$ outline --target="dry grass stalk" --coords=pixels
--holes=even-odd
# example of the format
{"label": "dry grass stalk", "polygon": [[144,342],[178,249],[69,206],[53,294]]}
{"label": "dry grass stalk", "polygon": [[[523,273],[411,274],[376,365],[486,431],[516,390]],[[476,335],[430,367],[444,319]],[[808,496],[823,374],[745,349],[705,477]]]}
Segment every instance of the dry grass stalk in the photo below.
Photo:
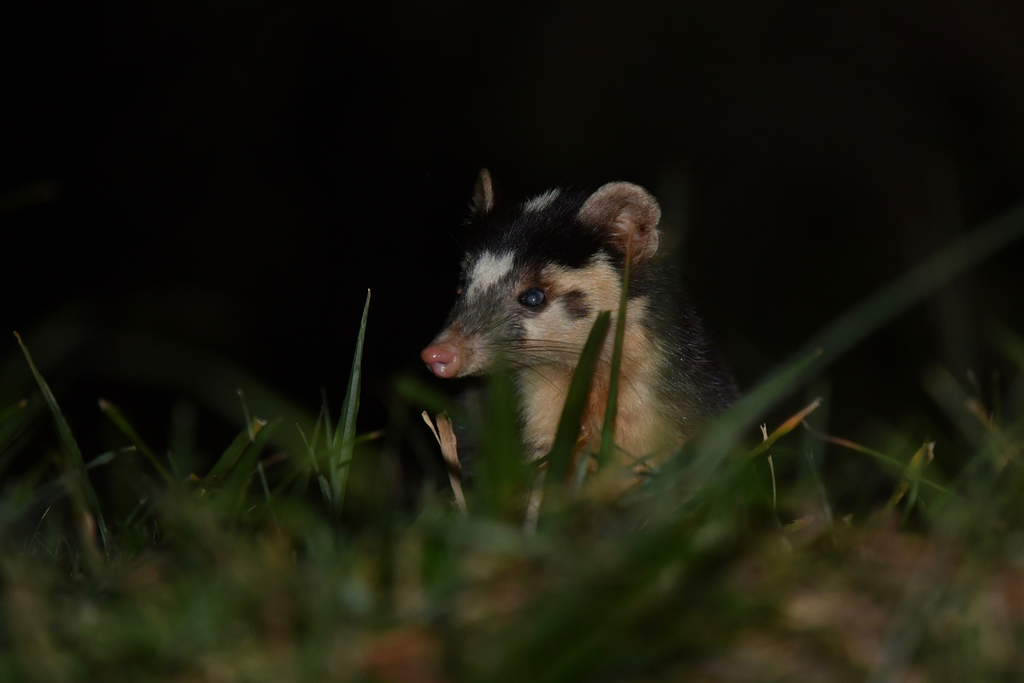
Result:
{"label": "dry grass stalk", "polygon": [[462,513],[467,514],[467,508],[461,485],[461,465],[458,458],[457,449],[457,442],[450,419],[447,414],[443,412],[436,416],[437,425],[436,430],[427,412],[423,410],[422,417],[428,426],[438,442],[445,462],[456,503]]}

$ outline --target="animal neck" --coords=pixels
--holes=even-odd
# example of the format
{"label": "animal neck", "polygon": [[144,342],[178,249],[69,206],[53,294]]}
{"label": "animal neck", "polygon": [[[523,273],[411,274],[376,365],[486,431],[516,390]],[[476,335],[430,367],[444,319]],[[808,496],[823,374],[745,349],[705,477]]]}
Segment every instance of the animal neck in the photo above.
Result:
{"label": "animal neck", "polygon": [[[640,323],[644,312],[642,306],[627,316],[618,386],[615,441],[622,451],[635,458],[664,452],[678,444],[680,438],[660,407],[659,372],[664,360],[664,349],[652,340]],[[524,438],[535,458],[545,454],[552,445],[574,370],[563,365],[540,365],[521,370],[517,382],[521,394],[524,432]],[[592,380],[587,402],[581,422],[580,448],[596,449],[600,438],[609,392],[614,331],[608,335]]]}

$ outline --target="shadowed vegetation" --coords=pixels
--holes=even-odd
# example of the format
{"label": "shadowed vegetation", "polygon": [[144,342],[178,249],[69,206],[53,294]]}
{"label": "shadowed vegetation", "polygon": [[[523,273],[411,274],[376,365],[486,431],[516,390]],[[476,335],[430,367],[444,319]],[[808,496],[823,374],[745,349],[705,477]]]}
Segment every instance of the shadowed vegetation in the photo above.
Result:
{"label": "shadowed vegetation", "polygon": [[[489,383],[485,414],[464,413],[410,377],[396,382],[393,420],[357,434],[361,357],[369,307],[367,296],[345,397],[335,422],[325,397],[319,416],[306,414],[226,365],[217,370],[241,420],[235,439],[203,446],[218,455],[201,459],[185,425],[164,442],[133,427],[130,410],[101,399],[94,415],[69,421],[31,355],[33,338],[17,349],[33,373],[35,387],[0,408],[0,609],[0,674],[11,680],[43,680],[690,681],[1003,680],[1024,672],[1024,342],[1015,332],[995,327],[990,340],[1016,372],[986,393],[937,367],[925,372],[924,389],[946,418],[944,425],[909,425],[865,445],[828,433],[828,401],[809,389],[787,418],[784,401],[827,376],[828,364],[867,335],[1024,232],[1024,206],[972,232],[840,318],[665,464],[623,494],[623,473],[588,466],[591,459],[608,462],[611,434],[595,454],[575,452],[580,417],[600,343],[608,334],[610,314],[600,315],[579,363],[552,453],[535,464],[521,461],[511,384],[500,372]],[[407,418],[426,407],[467,425],[480,449],[465,488],[465,513],[456,505],[445,469],[422,423]],[[867,460],[877,473],[857,506],[837,508],[831,486],[858,487],[822,474],[825,449],[831,459]],[[411,493],[399,472],[402,452],[425,449],[440,474]],[[101,420],[118,445],[106,453],[81,453],[72,425]],[[198,374],[213,361],[181,352]],[[20,390],[14,378],[0,378],[5,394]],[[526,509],[532,495],[540,501],[533,523]],[[154,365],[167,358],[159,345],[151,345]]]}

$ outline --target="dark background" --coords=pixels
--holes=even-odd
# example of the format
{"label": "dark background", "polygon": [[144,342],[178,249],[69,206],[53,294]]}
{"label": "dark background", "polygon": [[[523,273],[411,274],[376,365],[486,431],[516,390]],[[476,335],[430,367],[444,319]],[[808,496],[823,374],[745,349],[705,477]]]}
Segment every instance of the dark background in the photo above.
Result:
{"label": "dark background", "polygon": [[[402,369],[422,372],[417,353],[439,328],[453,296],[459,250],[456,239],[478,169],[487,165],[505,193],[518,198],[560,184],[593,185],[628,179],[650,188],[662,201],[666,226],[679,231],[684,278],[743,387],[748,387],[835,316],[961,233],[1024,199],[1024,3],[986,0],[865,1],[847,4],[728,0],[723,2],[435,3],[139,3],[90,7],[22,3],[4,10],[0,178],[4,287],[2,327],[21,331],[44,358],[82,440],[97,449],[101,438],[89,425],[97,394],[120,400],[158,443],[167,429],[169,405],[188,393],[91,373],[88,353],[49,353],[66,339],[51,322],[69,316],[90,327],[136,333],[218,353],[313,411],[325,384],[340,405],[365,289],[373,289],[366,353],[362,429],[384,425],[387,382]],[[982,341],[992,320],[1021,331],[1024,249],[1018,243],[872,337],[830,370],[833,429],[855,437],[879,422],[898,424],[926,404],[920,374],[930,363],[943,362],[960,378],[973,369],[983,385],[999,362]],[[0,349],[9,369],[21,362],[12,337]]]}

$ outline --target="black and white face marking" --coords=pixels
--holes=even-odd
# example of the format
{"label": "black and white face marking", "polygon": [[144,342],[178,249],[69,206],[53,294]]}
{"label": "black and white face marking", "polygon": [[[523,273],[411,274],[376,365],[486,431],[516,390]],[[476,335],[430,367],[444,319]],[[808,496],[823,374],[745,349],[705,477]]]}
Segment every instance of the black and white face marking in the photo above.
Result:
{"label": "black and white face marking", "polygon": [[429,367],[439,376],[464,376],[486,372],[497,354],[504,354],[514,366],[571,365],[577,358],[596,312],[618,307],[622,263],[626,255],[624,244],[632,244],[634,266],[653,254],[658,209],[652,197],[636,186],[615,182],[589,194],[573,190],[554,189],[517,204],[495,202],[484,173],[467,224],[467,254],[462,265],[463,276],[458,297],[444,329],[424,352]]}
{"label": "black and white face marking", "polygon": [[476,260],[467,271],[465,279],[465,291],[468,298],[477,298],[489,289],[496,285],[504,279],[512,272],[513,264],[513,254],[507,253],[498,255],[485,251]]}
{"label": "black and white face marking", "polygon": [[[497,257],[489,252],[483,252],[467,269],[464,285],[460,287],[460,292],[465,291],[470,299],[481,299],[485,294],[501,296],[510,292],[506,289],[523,278],[521,272],[517,278],[514,273],[515,258],[510,252]],[[523,288],[516,299],[526,309],[534,312],[542,307],[546,303],[548,296],[544,288],[538,284]],[[504,292],[490,292],[499,285],[503,285]],[[582,292],[572,293],[581,296]],[[534,278],[526,278],[528,282]]]}
{"label": "black and white face marking", "polygon": [[563,293],[560,298],[568,316],[574,320],[582,320],[590,317],[592,313],[592,308],[588,302],[588,298],[584,292],[578,289]]}

